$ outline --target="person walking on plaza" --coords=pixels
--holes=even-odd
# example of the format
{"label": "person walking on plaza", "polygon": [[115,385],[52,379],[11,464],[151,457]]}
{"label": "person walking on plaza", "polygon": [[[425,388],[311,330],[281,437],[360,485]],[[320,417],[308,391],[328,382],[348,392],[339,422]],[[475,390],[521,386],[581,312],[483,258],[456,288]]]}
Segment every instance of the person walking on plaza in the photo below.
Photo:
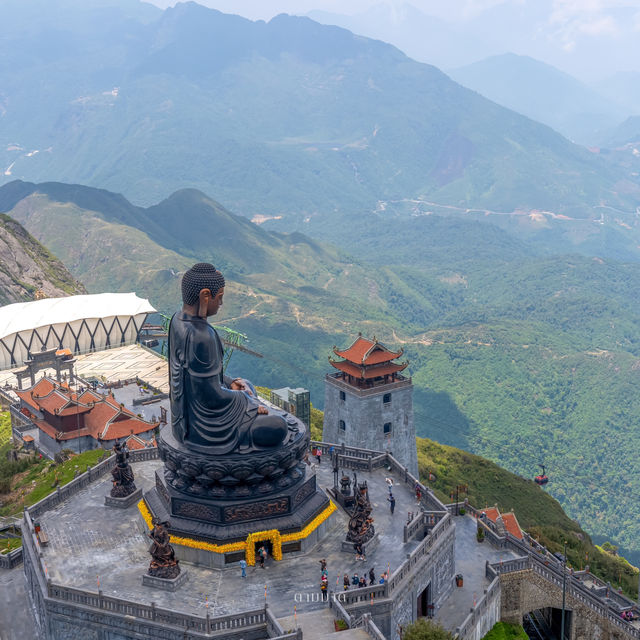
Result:
{"label": "person walking on plaza", "polygon": [[396,501],[393,495],[393,494],[390,493],[389,497],[387,499],[390,503],[390,511],[392,515],[393,515],[395,508]]}
{"label": "person walking on plaza", "polygon": [[327,571],[327,566],[326,559],[322,558],[324,559],[319,560],[319,562],[321,565],[321,570],[323,573],[326,569]]}
{"label": "person walking on plaza", "polygon": [[370,586],[375,585],[376,581],[376,575],[374,569],[374,567],[371,567],[369,573],[369,584]]}
{"label": "person walking on plaza", "polygon": [[327,601],[328,597],[328,581],[327,577],[324,573],[322,576],[320,589],[321,587],[322,599],[323,601]]}
{"label": "person walking on plaza", "polygon": [[320,447],[317,447],[315,452],[315,456],[319,466],[321,463],[321,461],[322,451]]}
{"label": "person walking on plaza", "polygon": [[241,569],[241,576],[242,578],[246,578],[246,572],[247,564],[245,559],[241,559],[239,563],[239,565]]}
{"label": "person walking on plaza", "polygon": [[349,589],[350,581],[348,574],[344,574],[343,583],[343,590],[345,591]]}
{"label": "person walking on plaza", "polygon": [[266,550],[264,546],[261,546],[258,550],[260,566],[263,570],[265,568]]}

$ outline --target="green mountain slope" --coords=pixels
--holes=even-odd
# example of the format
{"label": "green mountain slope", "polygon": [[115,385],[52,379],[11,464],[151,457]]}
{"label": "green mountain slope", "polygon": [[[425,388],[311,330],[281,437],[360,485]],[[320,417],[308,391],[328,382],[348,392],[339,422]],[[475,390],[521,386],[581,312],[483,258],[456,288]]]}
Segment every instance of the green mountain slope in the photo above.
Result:
{"label": "green mountain slope", "polygon": [[[230,292],[219,321],[249,335],[252,348],[266,356],[260,360],[237,352],[231,368],[271,386],[306,385],[319,408],[323,403],[323,379],[332,345],[348,345],[358,331],[406,349],[415,386],[414,397],[417,433],[482,454],[530,479],[544,461],[552,478],[549,490],[590,534],[605,537],[630,550],[637,550],[640,507],[635,497],[640,489],[640,467],[635,452],[640,444],[636,387],[640,370],[640,264],[576,255],[554,255],[492,224],[434,216],[416,218],[409,227],[401,224],[343,227],[360,256],[353,257],[298,234],[272,233],[228,212],[201,193],[184,189],[154,207],[140,210],[137,230],[120,222],[135,209],[127,202],[120,211],[110,209],[119,198],[98,190],[79,191],[74,185],[25,185],[16,183],[0,188],[0,206],[15,203],[9,213],[53,247],[92,291],[135,290],[167,313],[179,306],[179,273],[196,260],[211,260],[225,270]],[[86,209],[76,204],[82,192]],[[16,191],[28,194],[16,203]]]}
{"label": "green mountain slope", "polygon": [[553,552],[563,552],[563,542],[567,540],[567,562],[576,569],[582,569],[588,563],[592,572],[617,587],[621,587],[628,596],[636,599],[638,591],[638,570],[623,559],[615,556],[594,545],[586,531],[567,516],[558,502],[532,481],[513,474],[484,458],[423,438],[417,438],[419,473],[426,480],[428,476],[433,479],[427,483],[434,489],[437,496],[446,503],[451,501],[450,490],[461,483],[467,485],[469,502],[478,508],[497,505],[502,512],[514,511],[522,528]]}
{"label": "green mountain slope", "polygon": [[[74,20],[59,30],[48,27],[46,7],[28,30],[13,13],[0,16],[11,36],[0,44],[3,78],[3,122],[6,132],[0,140],[0,164],[11,177],[79,182],[106,187],[148,205],[181,188],[193,187],[213,193],[232,210],[248,215],[285,215],[290,226],[312,216],[375,209],[378,200],[425,197],[441,203],[503,211],[538,208],[585,218],[603,204],[629,210],[640,190],[637,178],[565,139],[548,128],[497,105],[456,84],[434,67],[414,62],[393,47],[302,18],[281,15],[267,23],[244,20],[185,2],[146,22],[109,13],[108,38],[101,31],[101,22],[85,20],[81,31]],[[31,47],[55,51],[49,60],[24,54]]]}
{"label": "green mountain slope", "polygon": [[0,213],[0,306],[15,302],[32,300],[36,294],[45,297],[59,297],[74,294],[87,293],[83,285],[75,279],[58,259],[32,236],[15,220],[8,216]]}

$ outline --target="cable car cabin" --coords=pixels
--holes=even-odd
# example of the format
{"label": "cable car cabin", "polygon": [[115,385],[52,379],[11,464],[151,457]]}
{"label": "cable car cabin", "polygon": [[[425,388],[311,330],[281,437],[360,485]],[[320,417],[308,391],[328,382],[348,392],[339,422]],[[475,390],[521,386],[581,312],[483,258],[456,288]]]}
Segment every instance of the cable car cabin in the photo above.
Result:
{"label": "cable car cabin", "polygon": [[541,486],[547,484],[549,481],[549,477],[545,474],[541,474],[543,475],[536,475],[534,479],[535,483]]}

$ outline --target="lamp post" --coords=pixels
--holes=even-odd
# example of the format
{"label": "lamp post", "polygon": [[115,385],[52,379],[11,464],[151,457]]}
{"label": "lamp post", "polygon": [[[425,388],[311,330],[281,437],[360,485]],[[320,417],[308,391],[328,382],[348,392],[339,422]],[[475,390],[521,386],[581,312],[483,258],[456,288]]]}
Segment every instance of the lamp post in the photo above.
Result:
{"label": "lamp post", "polygon": [[565,616],[566,594],[566,540],[563,544],[563,571],[562,594],[562,604],[561,627],[561,640],[565,640]]}

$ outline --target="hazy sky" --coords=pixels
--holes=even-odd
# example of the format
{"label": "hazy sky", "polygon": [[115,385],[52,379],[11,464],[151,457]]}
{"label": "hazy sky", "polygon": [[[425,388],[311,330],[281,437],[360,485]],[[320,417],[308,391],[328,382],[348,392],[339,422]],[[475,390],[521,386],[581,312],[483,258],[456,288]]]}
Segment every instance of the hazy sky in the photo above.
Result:
{"label": "hazy sky", "polygon": [[[281,12],[304,15],[315,9],[349,15],[361,14],[377,6],[386,5],[392,11],[378,12],[374,18],[369,12],[366,27],[359,17],[360,33],[389,41],[417,58],[415,24],[411,35],[411,19],[407,20],[403,6],[409,4],[425,14],[447,21],[462,37],[457,38],[451,48],[453,53],[462,54],[450,57],[452,67],[464,59],[465,43],[482,42],[482,46],[467,45],[468,62],[472,62],[474,57],[510,51],[535,57],[587,80],[593,80],[621,71],[640,70],[640,0],[347,0],[215,0],[196,0],[201,4],[254,19],[269,19]],[[162,8],[175,4],[174,0],[150,0]],[[423,60],[442,66],[446,63],[442,60]]]}

